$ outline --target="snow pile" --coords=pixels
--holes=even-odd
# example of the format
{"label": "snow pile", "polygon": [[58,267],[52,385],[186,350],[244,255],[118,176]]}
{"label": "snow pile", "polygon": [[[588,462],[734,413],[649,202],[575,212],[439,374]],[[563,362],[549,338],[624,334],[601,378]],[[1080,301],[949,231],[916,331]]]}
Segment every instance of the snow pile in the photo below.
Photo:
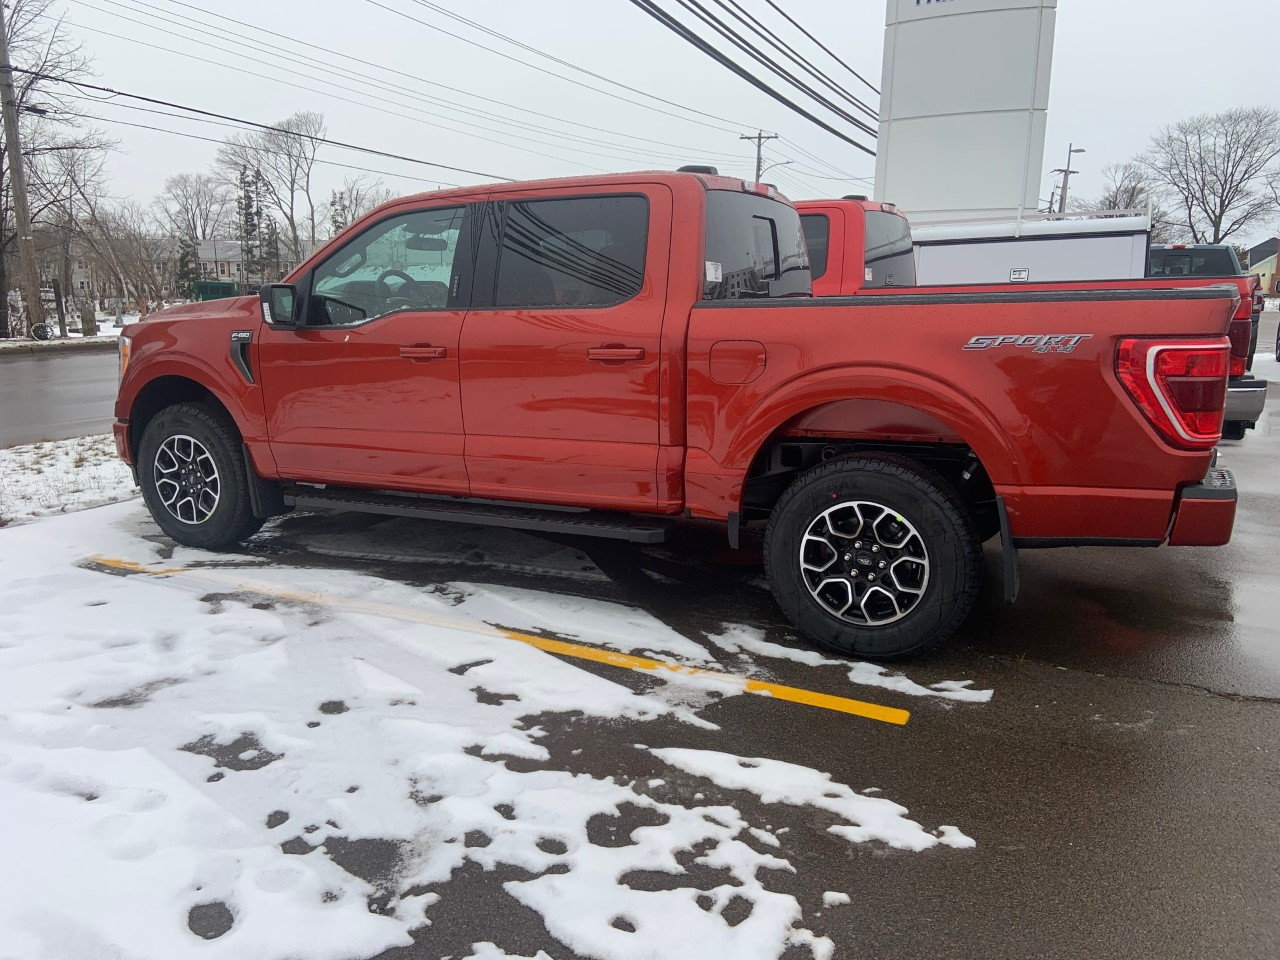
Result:
{"label": "snow pile", "polygon": [[[689,749],[635,749],[635,758],[658,757],[694,789],[665,788],[656,800],[639,784],[583,770],[572,736],[576,716],[634,725],[658,719],[709,726],[659,679],[643,693],[491,631],[477,616],[537,618],[537,598],[504,591],[464,601],[346,572],[275,567],[258,558],[220,555],[215,571],[261,581],[263,593],[210,590],[191,578],[109,574],[82,564],[95,551],[162,567],[208,562],[210,555],[181,548],[168,557],[139,503],[119,505],[0,530],[0,924],[0,959],[123,956],[134,958],[357,958],[412,941],[429,954],[433,911],[447,908],[459,871],[469,865],[510,875],[501,890],[540,916],[550,934],[579,954],[605,958],[775,958],[786,952],[830,958],[835,945],[810,929],[797,898],[776,889],[779,873],[794,871],[779,824],[787,809],[816,809],[840,820],[829,830],[844,841],[884,843],[907,851],[973,843],[951,827],[929,832],[889,800],[863,796],[817,771],[784,762]],[[584,635],[607,629],[666,646],[674,636],[640,612],[585,602],[556,612],[557,626]],[[473,620],[469,630],[279,598],[301,585],[313,592]],[[497,901],[471,952],[473,960],[547,956],[530,944],[503,944],[503,902]],[[756,822],[718,791],[746,791],[770,806],[768,821]],[[723,878],[707,890],[694,873]],[[630,878],[664,876],[648,886]]]}
{"label": "snow pile", "polygon": [[111,436],[91,436],[60,441],[39,443],[0,449],[0,526],[19,520],[121,501],[137,495],[130,468],[117,458]]}

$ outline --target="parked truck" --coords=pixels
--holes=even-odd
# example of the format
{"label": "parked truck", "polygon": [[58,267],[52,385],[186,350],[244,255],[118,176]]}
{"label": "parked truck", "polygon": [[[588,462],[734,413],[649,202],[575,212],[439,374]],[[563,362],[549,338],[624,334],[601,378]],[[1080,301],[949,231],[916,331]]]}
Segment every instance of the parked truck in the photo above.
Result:
{"label": "parked truck", "polygon": [[[1010,282],[920,285],[919,292],[997,292],[1018,289],[1046,291],[1059,290],[1165,289],[1176,287],[1232,285],[1240,299],[1228,333],[1231,343],[1230,372],[1222,436],[1237,441],[1255,426],[1265,406],[1268,381],[1250,376],[1263,302],[1259,277],[1243,274],[1233,249],[1223,245],[1157,245],[1141,258],[1147,264],[1143,280],[1127,276],[1107,280],[1041,281],[1032,273],[1012,277]],[[810,250],[814,251],[813,290],[819,296],[893,293],[919,283],[920,247],[915,247],[916,259],[909,257],[915,239],[906,217],[893,204],[874,202],[857,195],[838,199],[803,201],[797,204]],[[1135,254],[1130,250],[1122,259],[1127,261]]]}
{"label": "parked truck", "polygon": [[981,543],[999,535],[1005,552],[1005,596],[1016,593],[1016,548],[1065,544],[1219,545],[1230,538],[1237,496],[1231,474],[1211,466],[1222,423],[1235,288],[893,292],[875,296],[811,297],[810,258],[796,209],[768,187],[710,174],[660,172],[504,184],[431,193],[392,201],[360,219],[261,295],[167,309],[123,330],[114,439],[160,529],[182,544],[219,550],[249,538],[268,517],[291,509],[357,511],[656,542],[676,517],[722,523],[734,548],[745,525],[761,530],[768,578],[781,610],[806,637],[844,654],[886,659],[917,653],[951,636],[971,610],[982,578]]}

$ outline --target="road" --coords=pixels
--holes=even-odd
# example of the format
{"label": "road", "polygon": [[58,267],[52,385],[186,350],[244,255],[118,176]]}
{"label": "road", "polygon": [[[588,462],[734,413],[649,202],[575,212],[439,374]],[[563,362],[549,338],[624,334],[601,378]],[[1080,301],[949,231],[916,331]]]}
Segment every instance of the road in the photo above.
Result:
{"label": "road", "polygon": [[0,357],[0,447],[110,432],[113,416],[112,411],[117,385],[117,358],[114,351],[51,354],[40,356]]}

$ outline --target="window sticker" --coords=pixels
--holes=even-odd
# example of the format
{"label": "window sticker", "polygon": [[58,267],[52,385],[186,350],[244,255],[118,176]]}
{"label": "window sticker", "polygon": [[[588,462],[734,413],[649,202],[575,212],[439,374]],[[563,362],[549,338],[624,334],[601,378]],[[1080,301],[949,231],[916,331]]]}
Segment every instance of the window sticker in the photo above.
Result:
{"label": "window sticker", "polygon": [[717,283],[722,282],[723,276],[722,263],[714,261],[706,261],[705,265],[706,275],[706,281],[712,283]]}

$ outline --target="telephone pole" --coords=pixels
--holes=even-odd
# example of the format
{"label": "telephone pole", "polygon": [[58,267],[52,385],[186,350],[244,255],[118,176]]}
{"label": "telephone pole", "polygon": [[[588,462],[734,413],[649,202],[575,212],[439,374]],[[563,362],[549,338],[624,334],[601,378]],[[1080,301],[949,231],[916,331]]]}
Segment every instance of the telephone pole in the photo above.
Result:
{"label": "telephone pole", "polygon": [[[3,127],[17,231],[17,244],[20,281],[27,307],[28,328],[43,320],[43,307],[27,193],[26,173],[19,139],[17,98],[15,93],[3,3],[0,3],[0,105],[3,115]],[[0,326],[0,336],[9,336],[14,326],[11,322]],[[0,291],[0,295],[7,296],[7,291]]]}
{"label": "telephone pole", "polygon": [[754,141],[756,145],[756,153],[755,182],[759,183],[763,170],[763,160],[762,149],[764,141],[778,138],[778,134],[765,134],[762,130],[758,130],[757,135],[742,135],[739,139]]}
{"label": "telephone pole", "polygon": [[1085,148],[1074,148],[1073,144],[1069,143],[1068,156],[1066,167],[1058,169],[1052,172],[1063,174],[1061,190],[1058,202],[1058,213],[1065,213],[1068,192],[1068,185],[1070,176],[1080,172],[1070,168],[1072,155],[1086,152]]}

